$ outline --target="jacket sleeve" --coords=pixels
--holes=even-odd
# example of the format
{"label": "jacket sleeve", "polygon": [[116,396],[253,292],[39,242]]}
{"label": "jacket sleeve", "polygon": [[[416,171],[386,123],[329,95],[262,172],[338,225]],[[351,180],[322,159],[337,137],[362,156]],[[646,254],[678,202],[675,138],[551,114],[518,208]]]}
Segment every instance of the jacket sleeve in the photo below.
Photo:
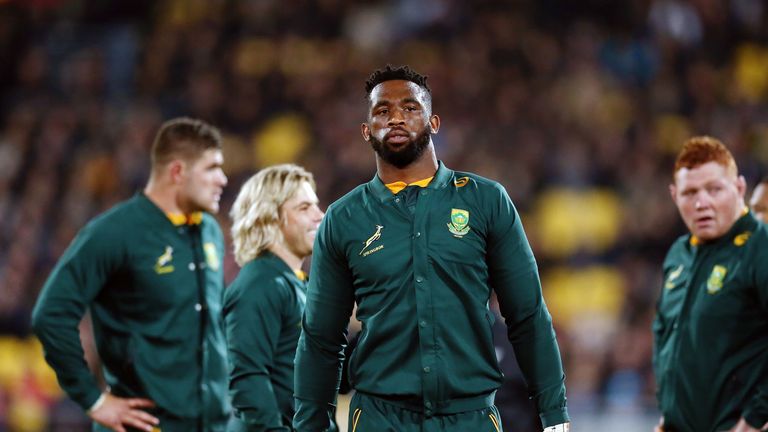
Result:
{"label": "jacket sleeve", "polygon": [[321,225],[314,245],[310,279],[307,295],[305,313],[302,323],[302,331],[298,344],[295,361],[295,384],[296,412],[293,423],[294,428],[300,432],[335,430],[334,416],[336,396],[338,392],[346,342],[347,326],[354,304],[354,293],[351,274],[344,255],[335,239],[333,214],[330,208]]}
{"label": "jacket sleeve", "polygon": [[91,222],[75,238],[63,255],[48,278],[36,302],[32,315],[32,326],[43,347],[46,361],[56,373],[59,384],[69,397],[81,406],[84,410],[88,410],[100,396],[101,391],[84,358],[78,326],[87,309],[111,274],[120,264],[122,247],[117,236],[102,225]]}
{"label": "jacket sleeve", "polygon": [[560,354],[550,316],[543,298],[536,262],[525,234],[518,214],[502,185],[496,185],[495,195],[488,205],[490,212],[486,259],[488,263],[490,283],[497,295],[501,312],[505,319],[508,329],[508,336],[527,384],[529,394],[535,403],[544,428],[569,421],[566,404],[564,374]]}
{"label": "jacket sleeve", "polygon": [[[763,427],[768,421],[768,352],[762,354],[764,359],[761,377],[755,393],[747,403],[742,415],[748,424],[753,427],[759,429]],[[762,243],[756,247],[760,248],[753,263],[756,270],[756,283],[758,306],[762,312],[759,316],[763,319],[763,328],[768,327],[768,269],[765,265],[768,259],[768,248]]]}
{"label": "jacket sleeve", "polygon": [[224,318],[230,366],[229,384],[233,407],[237,416],[244,424],[246,430],[290,431],[289,427],[283,423],[278,401],[271,383],[270,375],[284,319],[284,307],[290,300],[289,288],[275,280],[246,280],[243,286],[229,287],[225,295]]}

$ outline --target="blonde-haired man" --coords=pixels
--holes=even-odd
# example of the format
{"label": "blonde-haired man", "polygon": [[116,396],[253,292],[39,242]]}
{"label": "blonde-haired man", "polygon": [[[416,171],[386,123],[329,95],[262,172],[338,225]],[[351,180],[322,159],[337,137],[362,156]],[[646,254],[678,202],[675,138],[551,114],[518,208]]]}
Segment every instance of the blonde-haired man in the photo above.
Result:
{"label": "blonde-haired man", "polygon": [[300,331],[306,291],[306,276],[301,270],[304,259],[311,254],[315,236],[323,215],[319,207],[312,174],[297,165],[285,164],[265,168],[250,178],[241,189],[230,214],[233,221],[232,234],[236,261],[242,268],[238,276],[226,291],[223,309],[230,362],[230,391],[236,418],[231,423],[230,430],[264,431],[289,431],[294,412],[293,393],[293,360]]}
{"label": "blonde-haired man", "polygon": [[664,278],[654,328],[655,340],[653,364],[658,385],[657,398],[663,416],[655,432],[759,432],[768,429],[768,281],[768,230],[747,209],[744,199],[746,182],[739,174],[733,156],[719,140],[703,136],[689,139],[680,151],[675,164],[670,192],[689,233],[680,237],[671,247],[663,265]]}

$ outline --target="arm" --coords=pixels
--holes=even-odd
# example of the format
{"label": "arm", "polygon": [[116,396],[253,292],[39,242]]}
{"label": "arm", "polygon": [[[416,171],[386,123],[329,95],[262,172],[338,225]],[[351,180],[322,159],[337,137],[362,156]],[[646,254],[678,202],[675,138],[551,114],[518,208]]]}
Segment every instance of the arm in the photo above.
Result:
{"label": "arm", "polygon": [[145,429],[157,424],[157,419],[141,409],[155,406],[151,400],[137,398],[125,399],[102,393],[84,358],[78,326],[87,309],[111,274],[120,265],[120,258],[115,251],[120,240],[107,229],[99,229],[98,225],[91,223],[82,230],[67,249],[47,280],[33,310],[32,325],[35,333],[43,345],[46,360],[56,373],[59,384],[69,397],[81,406],[94,421],[119,432],[124,432],[123,424]]}
{"label": "arm", "polygon": [[295,385],[296,411],[293,423],[295,429],[299,432],[332,430],[335,402],[339,386],[346,342],[346,328],[354,303],[352,279],[343,254],[338,250],[333,238],[332,215],[326,215],[318,232],[314,247],[305,313],[302,323],[302,331],[298,344],[295,362]]}
{"label": "arm", "polygon": [[47,280],[37,301],[32,314],[32,327],[43,346],[46,360],[56,373],[60,385],[67,394],[85,410],[90,410],[102,393],[95,378],[88,368],[80,340],[78,326],[87,308],[99,292],[115,266],[114,252],[106,250],[105,241],[97,238],[100,236],[93,224],[89,224],[75,238],[55,267]]}
{"label": "arm", "polygon": [[505,319],[508,329],[508,337],[514,348],[516,357],[526,381],[530,395],[535,403],[544,427],[558,425],[569,421],[566,405],[564,375],[561,359],[550,316],[543,299],[536,263],[518,215],[505,190],[499,185],[496,201],[488,205],[492,209],[486,259],[488,263],[490,283],[497,294],[501,312]]}
{"label": "arm", "polygon": [[[236,415],[245,423],[247,430],[289,431],[288,427],[283,424],[280,410],[270,379],[270,373],[283,322],[283,311],[285,303],[289,300],[284,287],[274,280],[260,280],[250,279],[242,286],[228,288],[225,295],[225,303],[223,311],[230,366],[229,384],[233,407],[236,411]],[[253,286],[259,284],[264,286]]]}

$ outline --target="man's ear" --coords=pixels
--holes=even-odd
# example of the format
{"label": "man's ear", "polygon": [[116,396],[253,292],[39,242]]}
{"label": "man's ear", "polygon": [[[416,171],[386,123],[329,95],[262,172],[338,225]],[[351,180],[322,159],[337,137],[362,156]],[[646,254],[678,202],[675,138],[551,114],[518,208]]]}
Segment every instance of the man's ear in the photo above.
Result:
{"label": "man's ear", "polygon": [[169,172],[172,183],[176,184],[181,182],[181,180],[184,174],[185,167],[184,163],[180,160],[174,160],[169,163],[167,168]]}
{"label": "man's ear", "polygon": [[677,203],[676,196],[676,187],[674,183],[673,183],[669,185],[669,190],[671,198],[674,203]]}
{"label": "man's ear", "polygon": [[738,192],[740,197],[744,198],[746,193],[746,181],[743,175],[739,175],[737,179],[737,184],[736,182]]}
{"label": "man's ear", "polygon": [[362,123],[361,126],[361,133],[365,141],[370,141],[370,128],[368,124],[366,123]]}
{"label": "man's ear", "polygon": [[430,130],[431,134],[435,134],[439,131],[440,123],[440,119],[438,115],[432,115],[430,118],[429,122],[430,126]]}

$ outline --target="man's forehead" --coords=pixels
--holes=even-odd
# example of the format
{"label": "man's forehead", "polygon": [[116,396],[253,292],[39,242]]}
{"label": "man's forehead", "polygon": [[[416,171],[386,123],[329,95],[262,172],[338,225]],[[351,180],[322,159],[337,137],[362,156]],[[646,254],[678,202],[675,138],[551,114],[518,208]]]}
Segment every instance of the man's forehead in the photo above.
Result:
{"label": "man's forehead", "polygon": [[384,100],[389,101],[395,101],[403,99],[412,98],[416,99],[423,104],[427,100],[426,90],[421,87],[417,84],[411,81],[403,80],[388,80],[379,84],[372,89],[370,97],[372,103],[377,103]]}

